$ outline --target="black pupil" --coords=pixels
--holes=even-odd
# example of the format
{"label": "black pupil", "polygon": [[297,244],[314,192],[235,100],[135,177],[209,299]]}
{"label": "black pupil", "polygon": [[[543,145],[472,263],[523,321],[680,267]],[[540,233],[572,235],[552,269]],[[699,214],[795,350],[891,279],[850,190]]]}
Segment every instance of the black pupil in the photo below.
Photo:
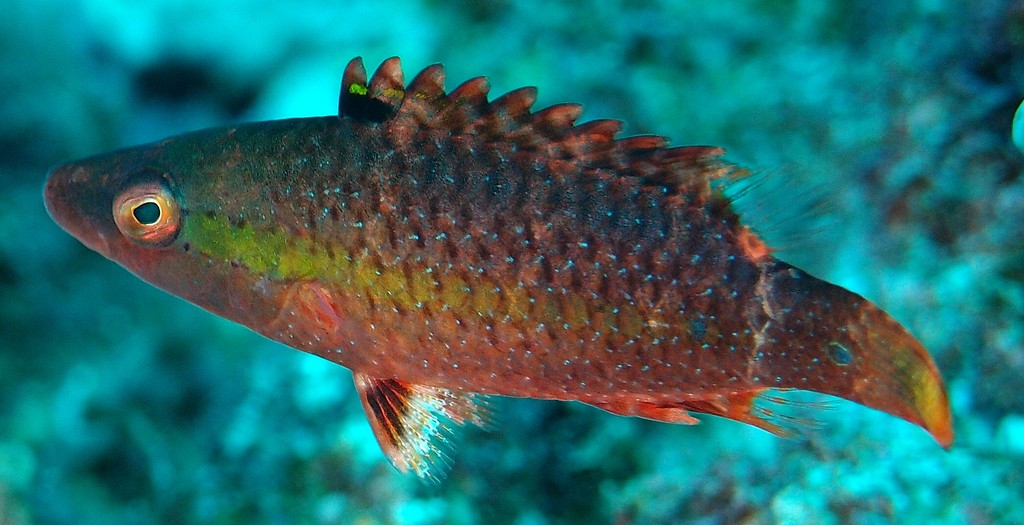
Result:
{"label": "black pupil", "polygon": [[135,219],[142,225],[151,225],[157,222],[160,218],[160,206],[153,202],[145,202],[134,208],[132,212]]}

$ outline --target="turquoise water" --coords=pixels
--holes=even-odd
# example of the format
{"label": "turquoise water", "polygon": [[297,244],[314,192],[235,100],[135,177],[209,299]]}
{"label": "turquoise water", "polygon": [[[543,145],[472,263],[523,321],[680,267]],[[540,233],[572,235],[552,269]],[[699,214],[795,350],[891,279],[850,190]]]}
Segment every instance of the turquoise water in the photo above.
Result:
{"label": "turquoise water", "polygon": [[[892,7],[880,2],[492,1],[288,2],[224,1],[7,0],[0,26],[0,462],[0,523],[516,523],[749,523],[1024,523],[1024,159],[1011,140],[1014,112],[1024,96],[1024,10],[1018,2],[930,0]],[[802,439],[783,440],[735,423],[708,417],[694,428],[621,418],[578,404],[515,400],[494,401],[495,429],[462,431],[449,478],[433,487],[393,471],[374,442],[345,369],[272,343],[144,284],[74,241],[47,218],[40,191],[47,168],[59,162],[208,126],[254,120],[332,114],[343,67],[356,54],[372,67],[391,55],[402,56],[408,78],[430,63],[445,63],[450,87],[479,74],[491,78],[494,96],[523,85],[539,86],[541,107],[566,100],[586,104],[585,118],[621,118],[629,133],[667,134],[674,144],[714,144],[773,181],[743,207],[789,261],[871,298],[910,328],[933,353],[949,386],[958,442],[946,453],[917,427],[856,405],[838,401]]]}

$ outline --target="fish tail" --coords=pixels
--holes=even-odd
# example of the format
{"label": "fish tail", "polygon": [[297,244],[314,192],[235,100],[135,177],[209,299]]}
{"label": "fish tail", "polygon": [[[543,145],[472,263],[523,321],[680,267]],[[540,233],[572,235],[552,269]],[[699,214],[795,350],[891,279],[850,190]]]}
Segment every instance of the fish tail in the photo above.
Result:
{"label": "fish tail", "polygon": [[805,376],[788,378],[779,387],[814,391],[839,397],[885,412],[913,423],[928,431],[941,446],[948,449],[954,438],[947,390],[937,366],[920,342],[892,317],[859,295],[811,276],[784,263],[776,262],[781,271],[775,272],[773,299],[782,303],[775,310],[789,312],[780,324],[788,342],[791,356],[766,365],[782,375],[797,368],[808,371]]}
{"label": "fish tail", "polygon": [[856,314],[850,321],[860,327],[858,346],[872,358],[859,367],[859,376],[848,398],[856,402],[894,415],[916,424],[927,430],[940,445],[947,449],[951,447],[954,437],[948,395],[942,378],[937,366],[922,344],[894,319],[873,304],[865,301],[860,306]]}

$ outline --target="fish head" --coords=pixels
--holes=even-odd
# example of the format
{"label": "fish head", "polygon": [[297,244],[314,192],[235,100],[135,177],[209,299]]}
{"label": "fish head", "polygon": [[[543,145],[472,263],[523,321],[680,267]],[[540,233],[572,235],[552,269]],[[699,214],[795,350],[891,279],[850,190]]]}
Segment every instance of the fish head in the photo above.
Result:
{"label": "fish head", "polygon": [[232,252],[248,249],[245,244],[203,235],[204,219],[246,212],[234,208],[244,197],[237,178],[243,170],[232,160],[241,153],[224,138],[231,130],[211,130],[188,134],[152,144],[128,148],[58,166],[49,171],[44,191],[45,206],[56,223],[89,248],[116,262],[145,281],[212,312],[249,326],[256,326],[276,316],[285,290],[264,280],[238,263],[243,254]]}

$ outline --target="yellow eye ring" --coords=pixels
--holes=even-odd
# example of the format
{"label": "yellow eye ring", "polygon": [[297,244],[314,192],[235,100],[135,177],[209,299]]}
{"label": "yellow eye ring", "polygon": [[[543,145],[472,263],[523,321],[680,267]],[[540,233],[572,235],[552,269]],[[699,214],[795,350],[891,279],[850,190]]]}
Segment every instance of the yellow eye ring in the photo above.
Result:
{"label": "yellow eye ring", "polygon": [[173,242],[181,228],[181,211],[177,201],[168,189],[160,182],[148,182],[135,185],[125,189],[113,202],[113,218],[120,232],[130,240],[140,245],[152,247],[166,246]]}

